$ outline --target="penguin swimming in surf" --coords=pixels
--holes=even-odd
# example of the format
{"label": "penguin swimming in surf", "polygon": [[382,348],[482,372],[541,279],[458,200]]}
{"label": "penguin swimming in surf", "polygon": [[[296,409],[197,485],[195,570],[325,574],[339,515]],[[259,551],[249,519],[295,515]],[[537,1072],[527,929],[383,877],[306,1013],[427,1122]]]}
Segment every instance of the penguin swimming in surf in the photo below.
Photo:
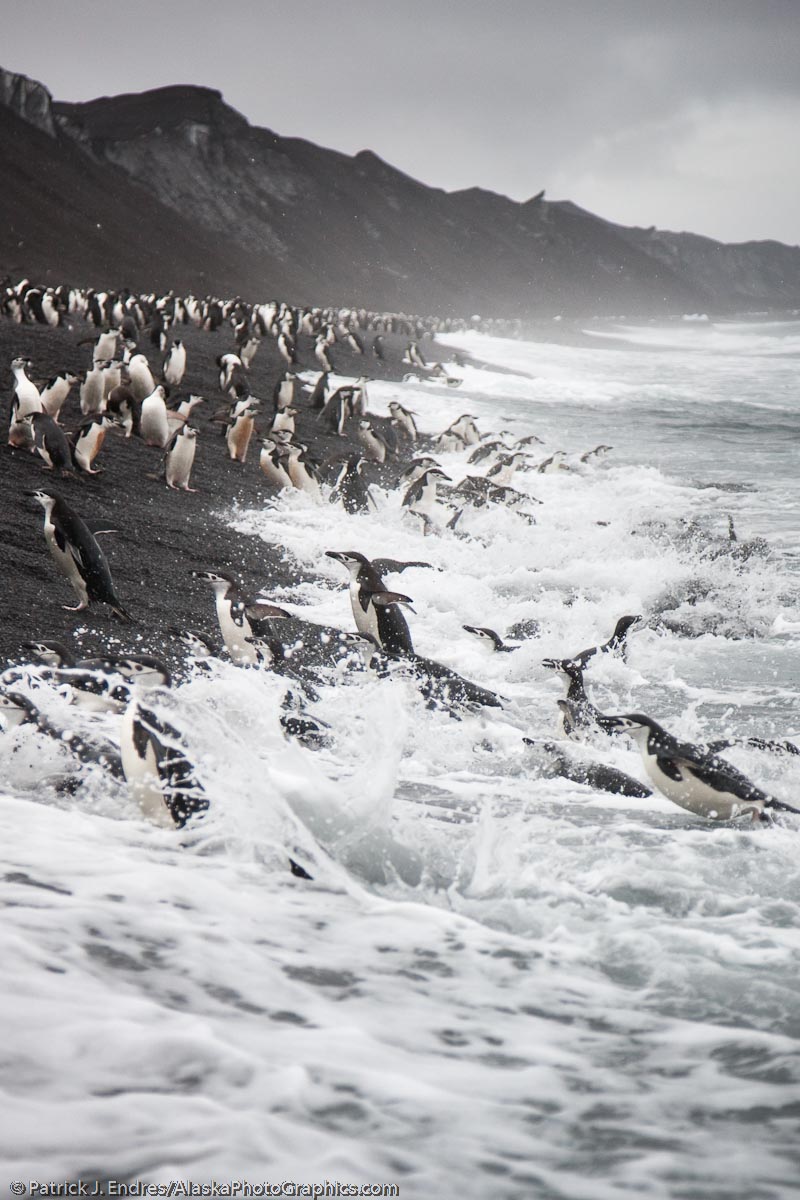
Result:
{"label": "penguin swimming in surf", "polygon": [[[385,584],[382,578],[363,553],[353,551],[347,552],[326,551],[326,556],[343,564],[348,570],[350,577],[349,587],[352,610],[357,629],[361,634],[371,638],[387,654],[400,656],[414,653],[409,629],[400,609],[401,604],[411,605],[409,598],[392,592]],[[386,597],[392,595],[399,598],[387,603]]]}
{"label": "penguin swimming in surf", "polygon": [[769,795],[746,778],[737,768],[702,746],[680,741],[650,717],[634,713],[604,718],[608,732],[630,734],[640,750],[647,774],[658,790],[674,803],[696,815],[715,820],[729,820],[746,815],[755,821],[769,821],[771,812],[776,811],[800,815],[800,810]]}
{"label": "penguin swimming in surf", "polygon": [[187,755],[181,735],[159,712],[153,700],[135,692],[124,712],[120,742],[120,756],[125,777],[130,787],[132,796],[147,817],[162,827],[183,828],[192,817],[199,816],[208,810],[209,802],[195,774],[195,768]]}
{"label": "penguin swimming in surf", "polygon": [[272,437],[263,438],[261,443],[262,447],[259,458],[259,466],[269,486],[280,490],[293,485],[287,469],[290,451],[288,446],[278,442]]}
{"label": "penguin swimming in surf", "polygon": [[477,627],[469,625],[463,625],[462,628],[477,638],[486,647],[493,653],[510,653],[520,648],[517,644],[505,643],[502,639],[493,629],[486,627]]}
{"label": "penguin swimming in surf", "polygon": [[275,619],[288,618],[291,614],[276,606],[252,600],[246,597],[232,577],[221,571],[192,572],[195,578],[208,582],[214,591],[217,616],[225,645],[232,662],[238,666],[253,665],[258,661],[257,653],[248,640],[254,636],[270,636],[269,622]]}
{"label": "penguin swimming in surf", "polygon": [[451,478],[440,467],[436,466],[425,470],[408,489],[403,498],[402,505],[410,512],[422,519],[426,534],[433,523],[433,514],[437,506],[437,485],[439,480],[451,482]]}
{"label": "penguin swimming in surf", "polygon": [[537,752],[542,762],[542,773],[547,777],[561,777],[570,781],[614,794],[638,798],[645,798],[652,795],[652,789],[638,780],[606,764],[574,759],[553,743],[524,737],[523,742]]}
{"label": "penguin swimming in surf", "polygon": [[629,634],[642,620],[641,615],[626,615],[619,619],[611,636],[606,642],[598,646],[591,647],[565,659],[558,659],[550,658],[543,660],[543,666],[556,670],[564,670],[564,663],[577,667],[584,671],[596,656],[607,654],[619,654],[624,660],[627,648],[627,638]]}
{"label": "penguin swimming in surf", "polygon": [[380,431],[373,428],[369,420],[363,418],[359,423],[358,439],[363,449],[365,457],[370,461],[381,464],[385,462],[389,449],[386,440]]}
{"label": "penguin swimming in surf", "polygon": [[369,488],[361,473],[363,462],[362,456],[356,453],[349,456],[345,462],[337,478],[330,496],[331,503],[341,502],[347,512],[354,513],[374,510],[376,505]]}
{"label": "penguin swimming in surf", "polygon": [[2,690],[0,694],[0,721],[7,730],[24,725],[33,725],[40,732],[52,738],[78,759],[81,764],[94,764],[103,768],[119,780],[125,777],[120,756],[112,746],[98,745],[67,729],[55,725],[28,696],[20,692]]}

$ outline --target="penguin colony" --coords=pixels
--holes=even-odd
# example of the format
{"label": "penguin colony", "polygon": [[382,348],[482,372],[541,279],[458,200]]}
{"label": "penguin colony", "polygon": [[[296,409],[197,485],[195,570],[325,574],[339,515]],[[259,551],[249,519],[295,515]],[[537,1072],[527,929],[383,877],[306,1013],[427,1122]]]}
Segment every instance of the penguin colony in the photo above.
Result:
{"label": "penguin colony", "polygon": [[[173,296],[143,296],[33,287],[27,282],[6,286],[0,311],[19,325],[88,323],[85,370],[36,381],[35,363],[21,354],[10,362],[7,451],[31,463],[25,503],[40,512],[42,547],[54,566],[52,587],[72,591],[78,603],[62,607],[115,622],[118,638],[139,624],[145,598],[119,593],[100,538],[115,533],[92,520],[92,493],[75,506],[58,491],[63,479],[113,488],[113,440],[120,437],[139,443],[143,460],[171,491],[189,493],[196,454],[224,456],[240,470],[258,470],[269,504],[287,487],[355,514],[375,510],[381,489],[401,488],[403,510],[426,536],[476,539],[467,531],[470,511],[501,503],[531,526],[539,500],[512,487],[515,475],[598,470],[612,446],[600,445],[571,458],[559,450],[545,456],[537,436],[483,435],[467,412],[433,438],[419,434],[419,413],[393,400],[386,418],[369,412],[369,367],[354,378],[336,375],[336,359],[346,355],[383,364],[393,355],[404,378],[455,388],[461,380],[439,363],[429,364],[422,344],[438,324],[404,316]],[[184,658],[184,673],[208,672],[220,656],[239,667],[278,673],[286,686],[280,721],[285,735],[315,751],[335,735],[312,710],[322,661],[412,680],[429,706],[449,718],[510,707],[498,694],[415,652],[407,612],[420,619],[397,577],[432,564],[368,558],[356,548],[332,547],[326,554],[346,572],[355,631],[323,629],[247,593],[218,563],[190,573],[200,623],[213,603],[220,643],[201,630],[175,625],[172,646],[152,648]],[[82,659],[60,641],[26,642],[0,680],[0,726],[8,737],[22,724],[59,741],[78,769],[100,769],[125,782],[144,815],[167,828],[181,828],[207,811],[209,802],[184,744],[173,705],[166,719],[160,699],[173,676],[161,655],[101,652]],[[719,755],[731,741],[704,746],[681,742],[648,715],[601,713],[592,702],[584,678],[605,655],[623,656],[643,617],[625,614],[604,643],[540,664],[567,685],[556,704],[558,736],[520,739],[529,749],[529,769],[631,797],[650,796],[652,788],[702,819],[770,821],[776,813],[799,811],[770,796]],[[189,362],[181,328],[188,324],[228,340],[228,348],[214,357],[217,391],[208,397],[180,390]],[[646,782],[569,752],[561,736],[578,743],[627,734],[640,749]],[[117,738],[64,731],[46,715],[49,689],[60,689],[83,714],[118,714]],[[462,627],[489,654],[511,654],[539,634],[534,620],[500,633],[488,625]],[[269,397],[253,394],[252,363],[265,341],[273,346],[279,365]],[[441,467],[436,453],[461,454],[467,472],[457,484]],[[766,751],[798,754],[795,744],[755,738],[748,743]],[[192,420],[202,404],[210,419],[205,433]],[[322,460],[314,456],[310,441],[334,445]],[[300,644],[317,648],[307,661],[293,649]],[[292,873],[309,879],[305,867],[291,859]],[[742,551],[731,526],[730,551]],[[298,417],[308,440],[298,437]]]}

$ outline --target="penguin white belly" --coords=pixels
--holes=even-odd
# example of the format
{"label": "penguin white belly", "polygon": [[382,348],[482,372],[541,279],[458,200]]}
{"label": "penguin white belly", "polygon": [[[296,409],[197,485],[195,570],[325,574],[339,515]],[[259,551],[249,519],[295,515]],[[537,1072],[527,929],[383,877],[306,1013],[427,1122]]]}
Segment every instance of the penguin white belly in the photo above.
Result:
{"label": "penguin white belly", "polygon": [[291,483],[295,489],[303,491],[317,500],[322,500],[321,490],[317,481],[305,468],[301,461],[294,459],[290,459],[288,465],[288,471]]}
{"label": "penguin white belly", "polygon": [[385,463],[386,453],[386,447],[383,442],[369,433],[362,431],[359,435],[359,440],[364,449],[367,456],[370,460],[380,464]]}
{"label": "penguin white belly", "polygon": [[169,431],[165,405],[163,399],[157,396],[150,396],[143,402],[140,420],[140,427],[141,435],[146,444],[163,448],[166,444],[169,436]]}
{"label": "penguin white belly", "polygon": [[659,769],[656,756],[644,751],[643,756],[645,768],[649,777],[658,790],[677,805],[699,816],[719,820],[730,820],[743,815],[761,811],[764,806],[757,801],[746,801],[730,793],[716,790],[687,771],[682,764],[675,764],[681,779],[674,779]]}
{"label": "penguin white belly", "polygon": [[121,385],[121,375],[120,364],[115,362],[108,366],[103,371],[103,387],[104,401],[106,401],[111,392],[116,387]]}
{"label": "penguin white belly", "polygon": [[166,383],[173,387],[179,386],[183,378],[185,372],[186,362],[186,357],[185,352],[176,352],[173,350],[164,368],[164,376]]}
{"label": "penguin white belly", "polygon": [[43,393],[41,398],[42,410],[57,421],[62,407],[70,390],[70,385],[65,381],[59,380],[54,386]]}
{"label": "penguin white belly", "polygon": [[186,437],[178,437],[174,448],[168,456],[166,464],[166,477],[167,485],[171,488],[189,490],[189,480],[196,449],[196,439]]}
{"label": "penguin white belly", "polygon": [[75,458],[81,468],[88,473],[93,474],[101,473],[92,469],[92,463],[99,452],[105,439],[105,431],[101,425],[93,424],[88,433],[79,439],[75,446]]}
{"label": "penguin white belly", "polygon": [[[136,355],[129,364],[129,375],[131,389],[138,400],[142,401],[154,391],[156,385],[144,356]],[[142,358],[143,362],[136,361]]]}
{"label": "penguin white belly", "polygon": [[31,382],[23,372],[13,368],[15,380],[15,393],[17,398],[16,419],[20,420],[33,413],[43,411],[40,395],[37,386]]}
{"label": "penguin white belly", "polygon": [[373,638],[379,646],[382,645],[379,632],[377,613],[374,606],[370,601],[365,612],[360,602],[359,597],[360,590],[357,582],[352,581],[349,588],[350,592],[351,604],[355,622],[358,632],[365,636]]}
{"label": "penguin white belly", "polygon": [[254,647],[245,640],[252,635],[252,629],[245,617],[241,627],[231,618],[229,602],[222,596],[218,596],[216,600],[216,607],[218,619],[224,642],[232,661],[236,665],[252,665],[258,661],[257,653]]}
{"label": "penguin white belly", "polygon": [[89,602],[87,586],[78,568],[75,560],[68,548],[62,551],[58,545],[55,536],[55,527],[50,523],[46,522],[44,528],[45,535],[49,550],[57,566],[68,579],[80,602],[80,608],[86,608]]}
{"label": "penguin white belly", "polygon": [[151,741],[147,739],[144,757],[140,755],[134,740],[134,725],[138,717],[138,704],[134,699],[128,706],[123,717],[120,745],[120,753],[124,773],[130,788],[132,797],[139,806],[146,817],[161,827],[175,829],[175,823],[166,805],[162,789],[155,749]]}
{"label": "penguin white belly", "polygon": [[105,400],[102,373],[96,369],[86,374],[86,378],[80,389],[80,402],[81,412],[85,415],[93,414],[99,412],[103,409]]}
{"label": "penguin white belly", "polygon": [[260,468],[269,485],[281,489],[292,486],[292,480],[281,465],[276,466],[273,461],[270,452],[265,449],[261,452],[259,463]]}
{"label": "penguin white belly", "polygon": [[230,458],[235,461],[245,462],[248,449],[254,428],[254,421],[252,417],[239,417],[228,430],[226,438]]}

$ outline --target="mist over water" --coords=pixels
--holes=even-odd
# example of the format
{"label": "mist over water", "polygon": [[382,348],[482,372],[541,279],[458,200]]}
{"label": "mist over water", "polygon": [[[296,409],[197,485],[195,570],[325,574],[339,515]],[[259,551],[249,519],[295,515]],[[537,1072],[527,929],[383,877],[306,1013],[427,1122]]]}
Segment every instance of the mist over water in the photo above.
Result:
{"label": "mist over water", "polygon": [[[9,1178],[106,1178],[397,1183],[403,1197],[784,1197],[797,1187],[800,1101],[800,827],[789,818],[767,830],[699,821],[662,798],[626,799],[548,776],[521,736],[557,740],[560,684],[540,663],[606,640],[620,615],[641,612],[646,625],[631,636],[627,662],[607,657],[586,674],[593,701],[605,712],[644,711],[692,742],[738,734],[783,737],[800,729],[796,682],[800,665],[800,512],[796,500],[800,323],[684,324],[606,329],[576,347],[456,334],[440,340],[487,365],[458,368],[459,390],[418,382],[369,384],[370,409],[383,414],[394,398],[418,412],[420,429],[433,434],[469,410],[482,430],[542,437],[533,457],[566,450],[572,472],[516,474],[536,524],[503,507],[465,512],[459,530],[425,537],[396,494],[377,492],[378,512],[358,517],[298,493],[225,518],[253,536],[253,577],[261,540],[279,545],[310,582],[263,593],[304,618],[352,629],[345,573],[326,548],[430,563],[395,580],[417,610],[408,617],[416,649],[504,696],[507,708],[457,720],[429,709],[411,681],[340,670],[324,681],[312,710],[331,725],[332,744],[316,754],[284,739],[278,721],[285,684],[273,675],[219,663],[160,701],[181,728],[212,806],[206,818],[180,834],[153,828],[141,818],[125,789],[96,774],[73,796],[51,787],[67,762],[56,745],[23,728],[0,739],[4,995],[0,1150]],[[800,805],[798,758],[743,749],[728,757],[777,797]],[[541,630],[512,654],[489,654],[461,626],[489,625],[502,635],[524,618]],[[643,779],[640,756],[626,741],[569,749]],[[54,720],[86,727],[62,697],[39,688],[35,698]],[[437,456],[455,481],[467,474],[466,454]],[[602,442],[614,448],[600,465],[580,465],[579,455]],[[289,853],[310,868],[311,884],[288,874]]]}

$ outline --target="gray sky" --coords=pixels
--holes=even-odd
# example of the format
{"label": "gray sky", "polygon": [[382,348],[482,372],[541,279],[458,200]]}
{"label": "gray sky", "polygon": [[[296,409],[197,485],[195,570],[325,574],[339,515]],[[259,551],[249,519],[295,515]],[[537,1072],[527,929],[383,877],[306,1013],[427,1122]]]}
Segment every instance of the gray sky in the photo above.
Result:
{"label": "gray sky", "polygon": [[612,221],[708,234],[726,241],[769,238],[800,244],[800,0],[421,0],[281,0],[140,0],[126,5],[89,0],[1,0],[0,65],[41,80],[57,99],[77,100],[177,83],[195,83],[217,88],[252,123],[350,153],[366,148],[423,182],[450,190],[478,185],[522,200],[546,187],[549,199],[570,199]]}

